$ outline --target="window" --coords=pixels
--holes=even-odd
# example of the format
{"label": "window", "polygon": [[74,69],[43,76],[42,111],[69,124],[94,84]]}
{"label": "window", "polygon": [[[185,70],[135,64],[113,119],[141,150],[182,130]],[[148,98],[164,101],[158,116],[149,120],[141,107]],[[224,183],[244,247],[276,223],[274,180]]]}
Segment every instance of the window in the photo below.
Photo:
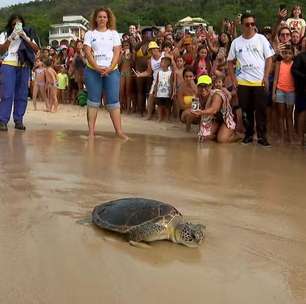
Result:
{"label": "window", "polygon": [[62,30],[60,32],[63,34],[69,33],[69,27],[65,27],[60,29]]}

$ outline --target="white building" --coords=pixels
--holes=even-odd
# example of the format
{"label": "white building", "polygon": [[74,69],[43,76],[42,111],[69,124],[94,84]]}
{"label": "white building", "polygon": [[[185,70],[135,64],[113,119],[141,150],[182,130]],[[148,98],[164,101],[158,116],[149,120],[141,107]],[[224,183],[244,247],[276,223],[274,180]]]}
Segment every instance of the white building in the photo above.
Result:
{"label": "white building", "polygon": [[51,25],[51,28],[49,32],[49,45],[56,47],[62,45],[68,45],[71,40],[83,40],[85,33],[89,27],[89,21],[82,16],[63,16],[63,23],[59,24],[55,24]]}

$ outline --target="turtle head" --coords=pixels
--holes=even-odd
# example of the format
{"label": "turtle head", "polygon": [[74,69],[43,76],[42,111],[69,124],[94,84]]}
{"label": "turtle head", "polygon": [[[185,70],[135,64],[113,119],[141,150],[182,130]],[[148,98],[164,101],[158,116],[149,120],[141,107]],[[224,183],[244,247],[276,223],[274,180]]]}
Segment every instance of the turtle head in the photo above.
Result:
{"label": "turtle head", "polygon": [[189,247],[198,247],[201,243],[205,236],[205,232],[206,228],[204,225],[200,224],[194,224],[186,222],[187,223],[181,223],[177,225],[174,234],[175,232],[175,239],[177,243],[183,244]]}

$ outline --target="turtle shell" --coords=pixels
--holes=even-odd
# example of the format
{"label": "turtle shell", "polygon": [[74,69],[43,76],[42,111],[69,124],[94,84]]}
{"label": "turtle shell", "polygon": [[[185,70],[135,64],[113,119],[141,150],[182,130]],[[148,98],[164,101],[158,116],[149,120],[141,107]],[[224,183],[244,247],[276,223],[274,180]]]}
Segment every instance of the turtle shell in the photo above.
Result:
{"label": "turtle shell", "polygon": [[177,215],[181,216],[180,212],[171,205],[158,201],[141,198],[125,198],[104,203],[95,207],[92,213],[92,217],[93,223],[102,228],[122,233],[127,233],[130,229],[146,222],[158,221],[158,219],[167,218],[170,220]]}

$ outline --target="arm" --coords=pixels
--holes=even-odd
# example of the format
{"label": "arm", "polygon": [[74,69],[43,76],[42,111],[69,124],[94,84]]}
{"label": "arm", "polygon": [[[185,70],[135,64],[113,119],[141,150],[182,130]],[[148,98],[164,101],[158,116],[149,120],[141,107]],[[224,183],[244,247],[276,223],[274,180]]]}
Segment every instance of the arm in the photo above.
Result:
{"label": "arm", "polygon": [[154,97],[156,97],[158,83],[159,81],[159,72],[157,75],[156,81],[154,85],[153,94]]}
{"label": "arm", "polygon": [[280,64],[279,62],[276,64],[275,71],[273,85],[272,94],[272,98],[274,102],[276,95],[276,91],[279,74]]}
{"label": "arm", "polygon": [[212,98],[213,98],[212,102],[209,108],[203,110],[203,115],[213,115],[217,113],[220,109],[222,104],[222,99],[219,95],[215,94]]}
{"label": "arm", "polygon": [[238,36],[237,29],[239,25],[239,21],[236,22],[235,20],[232,24],[232,40],[236,38]]}
{"label": "arm", "polygon": [[175,87],[176,81],[176,73],[174,72],[171,73],[170,82],[171,86],[170,87],[170,96],[173,100],[173,98],[176,93]]}
{"label": "arm", "polygon": [[179,103],[180,109],[185,109],[184,98],[183,94],[182,93],[182,89],[180,88],[177,93],[178,105]]}
{"label": "arm", "polygon": [[18,35],[17,33],[13,31],[10,35],[11,36],[6,37],[5,33],[2,34],[1,41],[2,39],[3,44],[0,43],[0,53],[4,53],[8,50],[11,43]]}
{"label": "arm", "polygon": [[301,59],[299,55],[295,58],[295,59],[292,66],[291,71],[291,72],[295,78],[297,78],[306,82],[306,72],[303,68],[302,64],[301,63]]}
{"label": "arm", "polygon": [[143,72],[139,72],[137,73],[137,77],[147,77],[152,76],[153,72],[151,67],[151,63],[149,58],[148,63],[148,65],[147,70]]}
{"label": "arm", "polygon": [[219,49],[219,47],[213,45],[212,41],[209,39],[207,39],[207,45],[209,49],[210,50],[215,54],[217,54]]}
{"label": "arm", "polygon": [[112,72],[113,69],[114,71],[114,68],[118,65],[120,57],[121,51],[121,46],[115,46],[113,52],[113,56],[110,67]]}
{"label": "arm", "polygon": [[272,56],[268,58],[266,58],[265,62],[264,77],[262,81],[262,83],[267,91],[268,89],[269,91],[269,76],[271,71],[272,63]]}
{"label": "arm", "polygon": [[0,53],[5,53],[8,49],[11,42],[7,39],[3,44],[0,44]]}
{"label": "arm", "polygon": [[90,66],[94,68],[96,71],[100,72],[101,70],[101,69],[97,64],[93,57],[90,46],[84,45],[84,49],[85,55]]}
{"label": "arm", "polygon": [[235,89],[236,88],[238,87],[238,82],[235,74],[234,65],[233,61],[228,61],[228,73]]}
{"label": "arm", "polygon": [[303,26],[300,33],[300,37],[303,38],[305,34],[305,26]]}
{"label": "arm", "polygon": [[112,72],[118,65],[120,58],[121,50],[121,46],[114,46],[113,51],[113,57],[110,66],[105,68],[106,67],[101,68],[101,73],[104,77],[105,76]]}
{"label": "arm", "polygon": [[28,37],[24,31],[23,31],[19,34],[20,36],[25,42],[28,46],[30,46],[35,53],[39,50],[39,47]]}
{"label": "arm", "polygon": [[222,104],[222,98],[217,94],[216,94],[212,97],[213,99],[211,105],[207,108],[203,110],[199,110],[194,113],[198,115],[213,115],[217,113],[220,109]]}
{"label": "arm", "polygon": [[281,22],[285,20],[287,17],[288,13],[287,9],[282,9],[284,10],[279,10],[277,14],[277,20],[273,27],[272,28],[272,40],[274,40],[278,33],[280,28],[281,28]]}
{"label": "arm", "polygon": [[69,79],[67,74],[66,76],[65,83],[66,81],[65,86],[66,90],[69,86]]}

